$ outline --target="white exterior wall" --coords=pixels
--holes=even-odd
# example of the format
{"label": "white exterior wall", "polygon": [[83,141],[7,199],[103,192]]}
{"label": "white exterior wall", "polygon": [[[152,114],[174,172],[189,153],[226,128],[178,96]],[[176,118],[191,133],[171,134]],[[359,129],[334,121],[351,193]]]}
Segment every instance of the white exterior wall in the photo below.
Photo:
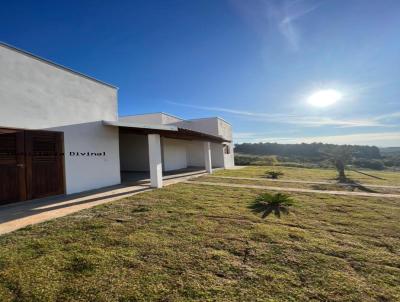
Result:
{"label": "white exterior wall", "polygon": [[[66,186],[68,193],[72,193],[120,183],[120,176],[118,142],[118,129],[112,129],[101,124],[100,120],[117,120],[117,89],[69,71],[0,44],[0,126],[13,128],[44,129],[63,131],[64,137]],[[70,152],[106,152],[104,157],[82,157],[70,156]]]}
{"label": "white exterior wall", "polygon": [[119,120],[125,122],[129,122],[147,124],[153,124],[157,125],[164,124],[170,124],[182,121],[182,120],[176,117],[163,113],[151,113],[149,114],[143,114],[119,117]]}
{"label": "white exterior wall", "polygon": [[187,165],[191,167],[204,167],[204,159],[203,146],[203,142],[201,141],[188,141],[187,146]]}
{"label": "white exterior wall", "polygon": [[120,144],[120,151],[121,171],[149,171],[149,153],[148,140],[147,135],[140,135],[124,133],[121,133],[119,138]]}
{"label": "white exterior wall", "polygon": [[230,154],[224,154],[224,167],[227,168],[231,168],[235,166],[234,159],[234,145],[233,143],[229,143],[230,150]]}
{"label": "white exterior wall", "polygon": [[[68,194],[104,187],[120,183],[118,128],[102,126],[101,122],[91,122],[93,123],[82,124],[52,128],[50,129],[64,132],[65,164],[66,189]],[[71,152],[105,152],[105,156],[71,156]]]}
{"label": "white exterior wall", "polygon": [[[155,113],[151,114],[146,114],[121,117],[120,121],[148,124],[171,124],[176,126],[210,134],[216,136],[220,136],[227,140],[232,140],[232,128],[230,124],[219,118],[215,117],[190,120],[183,120],[173,116],[163,113]],[[231,153],[229,154],[225,154],[223,148],[223,144],[213,143],[211,147],[212,153],[212,161],[213,167],[220,167],[229,168],[234,166],[233,143],[223,143],[229,145]],[[187,142],[187,166],[193,166],[200,167],[204,166],[204,156],[202,151],[202,147],[198,142],[195,141],[191,142]],[[169,167],[167,160],[165,166]],[[175,167],[180,165],[171,165]]]}
{"label": "white exterior wall", "polygon": [[[224,139],[232,141],[232,128],[230,124],[221,119],[214,117],[210,118],[206,118],[184,121],[176,123],[177,126],[184,127],[197,131],[204,132],[209,134],[223,137]],[[233,143],[224,143],[230,145],[230,154],[224,154],[223,148],[223,144],[217,144],[213,143],[211,147],[212,153],[212,161],[214,167],[219,167],[230,168],[234,166],[234,160]]]}
{"label": "white exterior wall", "polygon": [[215,168],[223,168],[224,166],[224,160],[223,145],[219,143],[211,143],[211,149],[212,167]]}
{"label": "white exterior wall", "polygon": [[[232,141],[232,129],[231,125],[224,121],[220,119],[218,119],[218,134],[228,140]],[[224,162],[224,166],[225,168],[229,168],[234,167],[234,145],[231,141],[231,143],[224,143],[228,145],[229,145],[230,153],[231,154],[227,154],[223,153]]]}
{"label": "white exterior wall", "polygon": [[232,139],[232,129],[231,125],[223,120],[219,119],[218,120],[218,135],[219,135],[226,139],[231,141]]}
{"label": "white exterior wall", "polygon": [[181,121],[174,123],[179,127],[190,129],[196,131],[207,133],[213,135],[218,135],[218,119],[216,118],[203,118],[205,119],[189,120]]}
{"label": "white exterior wall", "polygon": [[187,168],[188,164],[187,163],[187,141],[167,138],[162,138],[162,154],[163,159],[164,171],[178,170],[179,169]]}

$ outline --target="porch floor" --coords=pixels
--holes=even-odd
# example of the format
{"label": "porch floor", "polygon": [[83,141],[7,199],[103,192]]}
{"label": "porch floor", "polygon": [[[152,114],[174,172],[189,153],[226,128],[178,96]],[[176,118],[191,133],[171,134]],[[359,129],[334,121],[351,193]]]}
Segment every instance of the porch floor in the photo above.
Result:
{"label": "porch floor", "polygon": [[[121,171],[121,182],[126,185],[131,184],[150,184],[150,171],[143,172],[131,171]],[[194,175],[206,173],[205,168],[193,167],[189,167],[183,169],[168,171],[163,171],[163,180],[167,180],[171,179],[184,177],[189,176],[194,176]]]}

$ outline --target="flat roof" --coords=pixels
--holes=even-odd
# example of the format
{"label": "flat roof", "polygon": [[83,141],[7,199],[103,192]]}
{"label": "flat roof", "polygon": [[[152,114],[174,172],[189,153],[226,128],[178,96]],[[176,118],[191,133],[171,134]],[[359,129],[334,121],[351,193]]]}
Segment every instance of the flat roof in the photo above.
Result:
{"label": "flat roof", "polygon": [[33,54],[29,52],[16,47],[1,41],[0,42],[0,46],[2,46],[8,49],[15,51],[32,58],[50,65],[63,70],[74,74],[101,84],[115,89],[119,88],[115,86],[82,73],[74,70],[52,61]]}

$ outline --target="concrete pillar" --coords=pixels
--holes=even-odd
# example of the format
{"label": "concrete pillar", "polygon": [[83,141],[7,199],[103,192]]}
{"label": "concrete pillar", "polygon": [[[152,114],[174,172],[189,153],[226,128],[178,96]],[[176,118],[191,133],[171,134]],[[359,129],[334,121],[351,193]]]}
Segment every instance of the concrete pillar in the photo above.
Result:
{"label": "concrete pillar", "polygon": [[206,171],[211,174],[212,172],[212,168],[211,151],[211,146],[210,142],[204,142],[204,151],[205,169]]}
{"label": "concrete pillar", "polygon": [[150,176],[151,182],[151,187],[160,188],[163,186],[162,173],[162,163],[161,150],[160,135],[158,134],[148,134],[149,157]]}

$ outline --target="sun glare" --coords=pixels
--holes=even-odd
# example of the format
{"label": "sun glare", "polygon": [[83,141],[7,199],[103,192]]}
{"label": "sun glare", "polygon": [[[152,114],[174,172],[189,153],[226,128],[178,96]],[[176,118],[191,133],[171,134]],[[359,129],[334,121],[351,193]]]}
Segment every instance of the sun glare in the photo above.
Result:
{"label": "sun glare", "polygon": [[307,100],[310,105],[317,107],[326,107],[334,104],[342,98],[342,94],[339,91],[331,89],[327,89],[329,90],[321,90],[317,91],[310,96],[309,96],[308,100]]}

